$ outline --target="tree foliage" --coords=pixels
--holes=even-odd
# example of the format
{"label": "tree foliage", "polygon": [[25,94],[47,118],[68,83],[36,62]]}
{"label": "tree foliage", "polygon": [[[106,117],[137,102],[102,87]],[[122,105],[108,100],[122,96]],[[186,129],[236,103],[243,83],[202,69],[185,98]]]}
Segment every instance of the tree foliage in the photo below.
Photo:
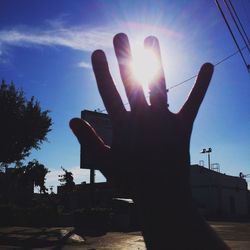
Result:
{"label": "tree foliage", "polygon": [[13,168],[7,168],[5,172],[0,172],[0,202],[2,201],[6,203],[10,202],[11,203],[16,203],[28,201],[32,198],[32,195],[34,190],[34,186],[38,186],[40,190],[40,193],[47,193],[47,189],[45,185],[46,176],[50,171],[45,166],[34,159],[35,160],[28,162],[27,166],[21,164]]}
{"label": "tree foliage", "polygon": [[64,172],[64,174],[60,175],[59,176],[59,181],[61,184],[61,186],[64,186],[67,191],[72,191],[74,189],[75,185],[74,179],[73,177],[73,173],[69,171],[68,172],[65,168],[61,167],[61,168]]}
{"label": "tree foliage", "polygon": [[0,124],[1,124],[0,135],[0,164],[6,163],[7,164],[19,161],[23,159],[29,155],[32,148],[39,149],[42,142],[47,139],[46,136],[50,129],[53,120],[48,116],[49,110],[42,111],[39,103],[33,96],[28,100],[26,99],[22,90],[18,90],[13,83],[7,84],[3,80],[0,86],[0,115],[1,119]]}
{"label": "tree foliage", "polygon": [[28,177],[31,181],[33,181],[35,186],[39,186],[40,190],[40,193],[47,193],[48,189],[45,186],[46,176],[50,171],[45,166],[34,159],[33,161],[28,162],[28,163],[25,170]]}

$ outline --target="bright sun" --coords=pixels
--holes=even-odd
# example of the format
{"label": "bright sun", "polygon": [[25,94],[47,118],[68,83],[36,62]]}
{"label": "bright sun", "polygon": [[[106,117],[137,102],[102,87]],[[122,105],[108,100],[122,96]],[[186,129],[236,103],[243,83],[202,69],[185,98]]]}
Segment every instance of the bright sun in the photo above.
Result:
{"label": "bright sun", "polygon": [[148,83],[154,80],[159,72],[160,68],[160,63],[159,59],[152,49],[142,47],[138,45],[133,48],[133,61],[131,62],[131,66],[133,74],[136,80],[142,85],[145,90],[148,89]]}

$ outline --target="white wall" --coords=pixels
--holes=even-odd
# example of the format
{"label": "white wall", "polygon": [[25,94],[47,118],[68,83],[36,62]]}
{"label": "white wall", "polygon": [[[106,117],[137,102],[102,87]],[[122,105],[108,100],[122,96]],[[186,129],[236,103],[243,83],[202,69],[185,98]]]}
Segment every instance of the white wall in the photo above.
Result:
{"label": "white wall", "polygon": [[217,216],[238,217],[247,215],[248,210],[247,203],[247,182],[243,179],[238,177],[230,176],[213,171],[197,165],[192,165],[191,170],[190,179],[194,201],[196,202],[202,213],[206,215]]}

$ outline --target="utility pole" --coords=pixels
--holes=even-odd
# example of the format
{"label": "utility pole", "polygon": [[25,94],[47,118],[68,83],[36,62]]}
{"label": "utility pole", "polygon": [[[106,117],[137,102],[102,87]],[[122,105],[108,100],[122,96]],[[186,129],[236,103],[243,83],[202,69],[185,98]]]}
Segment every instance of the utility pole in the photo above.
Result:
{"label": "utility pole", "polygon": [[94,185],[95,183],[95,169],[91,168],[90,171],[90,184]]}
{"label": "utility pole", "polygon": [[207,153],[208,157],[208,168],[211,169],[210,156],[211,151],[212,153],[212,148],[205,149],[205,148],[199,153],[204,153],[202,154]]}

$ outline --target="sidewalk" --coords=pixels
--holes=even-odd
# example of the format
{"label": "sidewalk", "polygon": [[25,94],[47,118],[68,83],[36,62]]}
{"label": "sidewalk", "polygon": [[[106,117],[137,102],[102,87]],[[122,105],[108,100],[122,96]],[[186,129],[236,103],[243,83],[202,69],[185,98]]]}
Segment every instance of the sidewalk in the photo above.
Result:
{"label": "sidewalk", "polygon": [[[41,249],[46,250],[50,249],[57,250],[63,249],[64,250],[116,250],[146,250],[144,242],[140,232],[132,232],[128,233],[116,232],[110,232],[97,235],[88,236],[84,236],[81,232],[77,231],[72,227],[37,228],[17,227],[2,227],[0,230],[0,250],[17,249]],[[250,223],[215,222],[210,222],[211,225],[233,250],[250,250]]]}
{"label": "sidewalk", "polygon": [[84,243],[84,239],[80,236],[74,233],[74,227],[68,227],[60,228],[56,227],[52,228],[41,228],[19,227],[2,227],[0,230],[0,249],[35,249],[39,248],[48,249],[61,249],[65,245],[69,245],[74,244],[81,245]]}

